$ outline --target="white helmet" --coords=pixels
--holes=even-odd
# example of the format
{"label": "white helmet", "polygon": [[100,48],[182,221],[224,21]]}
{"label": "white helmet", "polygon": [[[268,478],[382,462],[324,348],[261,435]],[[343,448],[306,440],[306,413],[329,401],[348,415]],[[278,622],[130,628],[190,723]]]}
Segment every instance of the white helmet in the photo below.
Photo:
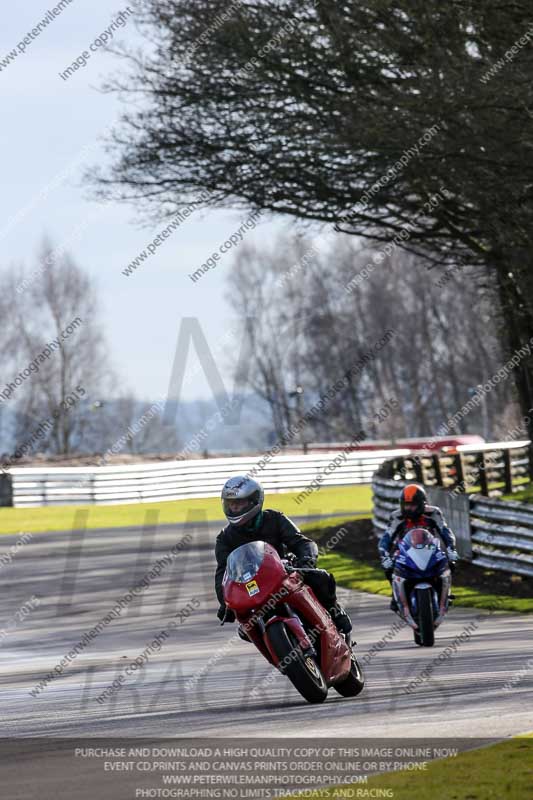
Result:
{"label": "white helmet", "polygon": [[[236,476],[227,480],[222,490],[221,497],[225,516],[232,525],[239,526],[243,525],[251,519],[259,514],[262,508],[264,500],[264,491],[258,482],[246,476]],[[237,510],[235,501],[242,501],[239,508]]]}

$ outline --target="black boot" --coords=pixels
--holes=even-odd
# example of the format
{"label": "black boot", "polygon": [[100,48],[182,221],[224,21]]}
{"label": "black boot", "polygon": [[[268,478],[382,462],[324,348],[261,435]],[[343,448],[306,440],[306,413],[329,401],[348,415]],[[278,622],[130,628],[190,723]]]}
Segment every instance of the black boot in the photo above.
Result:
{"label": "black boot", "polygon": [[352,630],[352,623],[347,613],[339,603],[336,603],[330,610],[330,614],[335,625],[340,633],[344,635],[349,634]]}
{"label": "black boot", "polygon": [[398,612],[399,608],[397,602],[394,597],[393,597],[390,602],[390,610],[394,612]]}

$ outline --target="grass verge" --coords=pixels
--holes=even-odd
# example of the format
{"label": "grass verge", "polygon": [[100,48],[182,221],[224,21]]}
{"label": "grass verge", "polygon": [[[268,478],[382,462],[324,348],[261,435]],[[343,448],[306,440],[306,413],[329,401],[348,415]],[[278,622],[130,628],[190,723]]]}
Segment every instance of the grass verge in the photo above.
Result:
{"label": "grass verge", "polygon": [[[154,512],[158,515],[157,524],[216,521],[223,520],[220,498],[214,497],[150,503],[126,504],[107,506],[96,505],[74,506],[47,506],[36,508],[0,508],[0,534],[71,530],[75,528],[106,528],[142,526]],[[298,504],[294,501],[299,493],[271,493],[266,496],[265,505],[282,511],[289,516],[306,516],[340,514],[352,515],[356,512],[371,512],[371,489],[369,485],[343,487],[324,487]],[[80,512],[86,512],[86,521]]]}
{"label": "grass verge", "polygon": [[396,800],[480,800],[531,800],[533,796],[533,739],[530,735],[522,736],[483,748],[461,753],[455,757],[429,762],[428,769],[422,772],[390,772],[369,778],[366,784],[354,784],[351,788],[354,794],[342,794],[348,787],[332,787],[305,795],[316,800],[346,797],[392,797]]}
{"label": "grass verge", "polygon": [[509,495],[505,495],[502,499],[505,500],[533,504],[533,483],[529,483],[527,488]]}

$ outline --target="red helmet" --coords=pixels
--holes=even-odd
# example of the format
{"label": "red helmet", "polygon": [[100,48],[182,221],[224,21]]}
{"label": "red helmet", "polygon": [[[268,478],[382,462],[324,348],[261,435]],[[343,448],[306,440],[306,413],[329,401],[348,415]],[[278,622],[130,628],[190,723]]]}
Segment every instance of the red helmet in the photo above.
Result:
{"label": "red helmet", "polygon": [[402,515],[407,518],[417,518],[423,514],[427,500],[427,496],[424,488],[416,484],[409,484],[402,490],[400,502]]}

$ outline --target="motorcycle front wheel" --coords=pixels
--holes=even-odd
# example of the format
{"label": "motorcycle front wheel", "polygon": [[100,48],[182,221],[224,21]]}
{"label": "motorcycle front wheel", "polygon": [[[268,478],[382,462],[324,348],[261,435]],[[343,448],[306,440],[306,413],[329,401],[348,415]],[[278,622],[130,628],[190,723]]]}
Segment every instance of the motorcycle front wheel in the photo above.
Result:
{"label": "motorcycle front wheel", "polygon": [[418,632],[421,646],[430,647],[434,645],[434,619],[431,589],[417,589],[418,622],[419,630]]}
{"label": "motorcycle front wheel", "polygon": [[319,666],[311,655],[305,655],[301,650],[299,643],[287,629],[283,622],[278,622],[271,623],[267,632],[272,648],[278,657],[282,673],[287,676],[300,694],[310,703],[321,703],[327,698],[328,688]]}

